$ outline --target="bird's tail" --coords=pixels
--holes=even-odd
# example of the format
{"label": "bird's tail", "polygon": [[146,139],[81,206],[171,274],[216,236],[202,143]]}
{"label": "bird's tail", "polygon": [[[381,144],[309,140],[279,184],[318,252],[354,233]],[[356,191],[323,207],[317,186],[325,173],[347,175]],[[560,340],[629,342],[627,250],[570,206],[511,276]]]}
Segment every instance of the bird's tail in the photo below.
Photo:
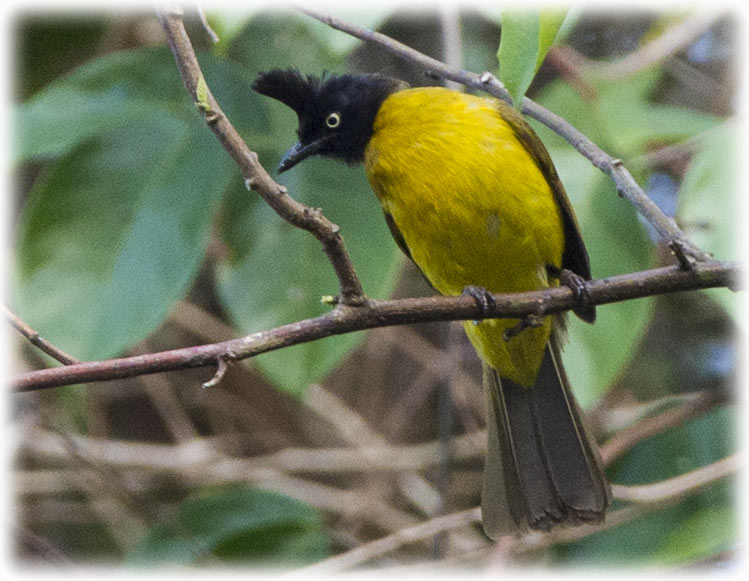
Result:
{"label": "bird's tail", "polygon": [[602,521],[610,500],[610,488],[603,471],[596,444],[587,434],[581,418],[581,413],[571,393],[556,344],[553,338],[547,346],[535,386],[523,387],[506,378],[501,378],[495,369],[485,366],[484,381],[488,399],[487,415],[488,447],[482,498],[482,512],[485,531],[490,538],[530,529],[548,530],[558,524],[598,523]]}

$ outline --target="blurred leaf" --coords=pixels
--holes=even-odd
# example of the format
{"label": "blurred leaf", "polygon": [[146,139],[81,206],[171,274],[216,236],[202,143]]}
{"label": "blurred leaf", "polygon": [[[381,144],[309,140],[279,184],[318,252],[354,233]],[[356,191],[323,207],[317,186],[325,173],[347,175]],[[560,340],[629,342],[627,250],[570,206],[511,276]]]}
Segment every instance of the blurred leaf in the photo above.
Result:
{"label": "blurred leaf", "polygon": [[[371,3],[360,3],[355,5],[347,6],[342,4],[336,8],[335,17],[343,21],[375,31],[379,25],[386,19],[391,10],[387,5]],[[330,53],[341,57],[346,55],[363,42],[356,37],[334,29],[310,17],[307,21],[311,33],[321,42]]]}
{"label": "blurred leaf", "polygon": [[206,14],[206,18],[210,27],[216,34],[218,38],[218,42],[214,43],[212,53],[218,56],[225,56],[236,36],[240,34],[249,21],[257,12],[262,7],[251,3],[244,3],[239,10],[236,5],[229,7],[223,6],[221,10],[216,10],[210,9]]}
{"label": "blurred leaf", "polygon": [[661,566],[685,565],[695,561],[707,559],[731,549],[736,546],[738,527],[738,515],[734,506],[724,506],[713,509],[706,508],[687,518],[677,526],[667,532],[660,549],[651,556],[652,563]]}
{"label": "blurred leaf", "polygon": [[[677,216],[679,222],[690,239],[701,248],[710,252],[719,260],[737,260],[741,258],[738,241],[740,212],[737,185],[738,151],[738,134],[736,125],[726,123],[706,135],[699,150],[693,157],[682,182],[678,199]],[[735,316],[738,308],[736,294],[726,289],[712,289],[706,293]]]}
{"label": "blurred leaf", "polygon": [[[205,137],[190,135],[184,125],[167,117],[158,122],[122,127],[81,146],[59,162],[35,186],[24,212],[18,239],[19,251],[15,298],[21,316],[53,342],[82,359],[110,358],[145,337],[166,317],[169,306],[183,295],[202,259],[215,202],[227,185],[227,168],[206,152],[217,145]],[[204,153],[196,155],[195,147],[201,148]]]}
{"label": "blurred leaf", "polygon": [[[721,552],[738,543],[738,532],[728,513],[735,510],[735,495],[732,482],[720,482],[674,505],[571,544],[559,552],[565,557],[565,564],[625,565],[629,567],[640,565],[659,566],[698,559],[703,559]],[[736,409],[726,406],[694,419],[683,425],[640,443],[608,470],[609,479],[614,482],[631,485],[650,483],[668,479],[723,459],[735,451]],[[718,531],[719,521],[724,528]]]}
{"label": "blurred leaf", "polygon": [[[650,99],[664,73],[658,68],[647,70],[619,82],[604,81],[593,78],[586,78],[593,96],[584,100],[577,90],[562,80],[551,82],[536,99],[540,103],[567,121],[610,154],[624,159],[644,153],[646,147],[653,143],[672,143],[692,137],[712,128],[719,124],[719,118],[682,107],[652,103]],[[548,148],[567,146],[566,141],[556,133],[544,129],[540,131]]]}
{"label": "blurred leaf", "polygon": [[[323,314],[330,309],[319,301],[323,295],[335,295],[338,291],[337,280],[319,242],[310,235],[283,222],[263,202],[250,205],[240,199],[241,194],[233,194],[228,198],[220,235],[230,251],[229,258],[218,265],[217,282],[220,298],[233,322],[241,329],[248,333]],[[367,293],[382,299],[391,293],[396,280],[395,273],[401,259],[385,225],[379,206],[368,185],[361,169],[347,169],[330,161],[309,160],[283,176],[283,181],[300,201],[314,207],[321,207],[326,215],[340,226],[344,239]],[[363,334],[357,333],[328,338],[260,356],[254,361],[283,390],[299,393],[311,383],[318,381],[339,364],[342,358],[362,340]]]}
{"label": "blurred leaf", "polygon": [[327,44],[320,41],[317,24],[321,24],[297,13],[285,11],[266,11],[251,18],[246,27],[233,40],[229,52],[232,59],[246,66],[253,78],[259,72],[275,68],[295,67],[304,73],[319,75],[324,71],[344,67],[343,56],[333,53]]}
{"label": "blurred leaf", "polygon": [[168,522],[160,523],[150,529],[145,537],[126,559],[132,565],[183,565],[204,562],[209,563],[216,558],[228,563],[273,566],[291,566],[320,560],[326,556],[328,543],[319,514],[312,507],[280,494],[247,488],[229,487],[202,493],[189,498],[179,504],[175,517]]}
{"label": "blurred leaf", "polygon": [[501,20],[502,24],[499,49],[497,55],[500,66],[500,76],[501,80],[510,93],[514,104],[519,107],[523,97],[556,38],[566,14],[565,10],[555,9],[525,10],[503,10]]}
{"label": "blurred leaf", "polygon": [[[19,109],[21,157],[63,155],[59,160],[49,165],[33,188],[23,212],[17,237],[18,253],[13,292],[18,313],[54,343],[82,359],[112,357],[145,337],[163,321],[171,305],[185,293],[203,258],[214,211],[236,169],[205,126],[182,86],[171,54],[165,49],[118,52],[96,60],[56,82]],[[247,110],[251,100],[222,89],[228,86],[250,93],[243,77],[230,67],[204,56],[208,81],[215,83],[231,109]]]}
{"label": "blurred leaf", "polygon": [[71,11],[62,18],[51,17],[45,11],[19,10],[14,15],[13,24],[14,28],[13,41],[14,71],[13,88],[18,98],[24,99],[39,90],[52,80],[91,57],[101,46],[102,38],[106,30],[106,19],[103,11],[99,13],[79,11]]}

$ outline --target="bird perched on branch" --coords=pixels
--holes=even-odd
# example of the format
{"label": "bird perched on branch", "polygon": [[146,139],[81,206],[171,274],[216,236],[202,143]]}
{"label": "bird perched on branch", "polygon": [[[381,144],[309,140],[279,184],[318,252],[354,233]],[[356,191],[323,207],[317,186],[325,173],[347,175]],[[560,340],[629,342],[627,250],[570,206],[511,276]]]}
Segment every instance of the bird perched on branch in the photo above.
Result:
{"label": "bird perched on branch", "polygon": [[[295,70],[274,70],[258,75],[252,88],[287,105],[298,115],[298,142],[283,156],[278,171],[287,171],[309,156],[322,155],[350,163],[363,162],[370,183],[381,204],[386,221],[398,245],[409,256],[436,290],[448,296],[469,292],[486,309],[493,293],[537,290],[568,283],[584,298],[584,281],[590,279],[589,260],[573,211],[548,153],[535,133],[516,110],[497,99],[470,95],[439,87],[409,88],[404,82],[379,75],[332,75],[321,78],[304,76]],[[610,489],[602,469],[595,443],[587,433],[560,360],[560,342],[564,326],[563,316],[529,317],[523,320],[491,319],[464,322],[465,331],[483,363],[487,403],[488,448],[482,497],[483,528],[490,537],[532,529],[548,530],[558,524],[601,523],[610,501]],[[575,313],[589,323],[595,320],[595,309],[581,300]]]}

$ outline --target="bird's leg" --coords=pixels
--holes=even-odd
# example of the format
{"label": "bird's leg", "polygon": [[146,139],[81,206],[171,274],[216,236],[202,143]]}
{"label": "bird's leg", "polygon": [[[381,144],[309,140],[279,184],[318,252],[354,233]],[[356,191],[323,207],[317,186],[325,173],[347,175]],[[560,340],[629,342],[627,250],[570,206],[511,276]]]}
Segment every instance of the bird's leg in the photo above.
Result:
{"label": "bird's leg", "polygon": [[[462,294],[470,296],[474,299],[482,316],[489,314],[490,310],[495,304],[494,298],[486,288],[472,285],[469,285],[463,288]],[[474,321],[476,324],[478,321]]]}
{"label": "bird's leg", "polygon": [[583,277],[568,269],[561,269],[551,265],[547,265],[547,272],[550,277],[557,278],[561,285],[568,287],[573,293],[574,298],[581,310],[591,309],[591,300],[588,291],[588,281]]}
{"label": "bird's leg", "polygon": [[525,329],[538,327],[543,325],[544,317],[538,314],[530,313],[518,321],[518,323],[511,327],[506,329],[503,334],[503,339],[505,342],[521,333]]}

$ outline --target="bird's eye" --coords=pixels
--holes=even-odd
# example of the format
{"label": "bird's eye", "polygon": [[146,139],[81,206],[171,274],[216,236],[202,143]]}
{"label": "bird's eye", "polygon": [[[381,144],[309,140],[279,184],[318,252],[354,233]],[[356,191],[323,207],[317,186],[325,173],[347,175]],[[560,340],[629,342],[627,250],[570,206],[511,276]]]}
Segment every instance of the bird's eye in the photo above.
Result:
{"label": "bird's eye", "polygon": [[332,129],[336,128],[340,125],[341,121],[341,115],[337,112],[333,112],[328,115],[325,121],[327,127]]}

